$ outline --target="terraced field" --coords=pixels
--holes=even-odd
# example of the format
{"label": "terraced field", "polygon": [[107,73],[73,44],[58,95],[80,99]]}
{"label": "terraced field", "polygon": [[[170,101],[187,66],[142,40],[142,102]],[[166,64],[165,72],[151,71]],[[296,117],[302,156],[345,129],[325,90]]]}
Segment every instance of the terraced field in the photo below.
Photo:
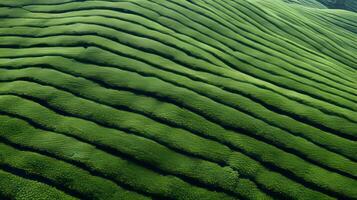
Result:
{"label": "terraced field", "polygon": [[0,199],[39,200],[69,199],[160,200],[299,199],[357,199],[357,12],[355,0],[346,1],[344,10],[327,9],[333,7],[325,1],[301,0],[76,0],[0,0]]}

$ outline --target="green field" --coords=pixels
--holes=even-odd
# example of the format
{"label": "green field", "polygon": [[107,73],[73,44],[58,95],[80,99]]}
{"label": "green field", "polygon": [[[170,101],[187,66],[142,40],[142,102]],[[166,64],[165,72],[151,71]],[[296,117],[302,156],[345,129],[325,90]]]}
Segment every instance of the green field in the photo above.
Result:
{"label": "green field", "polygon": [[55,200],[59,199],[112,200],[195,200],[336,199],[357,199],[357,0],[90,0],[0,0],[0,200]]}

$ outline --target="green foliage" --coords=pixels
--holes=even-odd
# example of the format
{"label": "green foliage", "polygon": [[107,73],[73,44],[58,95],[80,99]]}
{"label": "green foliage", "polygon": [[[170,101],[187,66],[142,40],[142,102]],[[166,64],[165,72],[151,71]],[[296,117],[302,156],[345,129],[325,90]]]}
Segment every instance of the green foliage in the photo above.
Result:
{"label": "green foliage", "polygon": [[0,199],[178,199],[182,200],[247,199],[357,199],[357,13],[326,8],[355,9],[352,1],[337,2],[308,0],[217,0],[213,1],[195,0],[129,0],[125,1],[25,0],[13,1],[5,0],[0,2]]}

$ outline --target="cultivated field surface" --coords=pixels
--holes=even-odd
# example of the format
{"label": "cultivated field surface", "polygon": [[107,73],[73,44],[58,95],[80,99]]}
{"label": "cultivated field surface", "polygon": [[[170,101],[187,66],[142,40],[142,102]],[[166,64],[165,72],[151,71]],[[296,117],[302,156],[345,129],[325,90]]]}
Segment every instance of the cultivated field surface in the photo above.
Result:
{"label": "cultivated field surface", "polygon": [[105,200],[229,200],[306,199],[310,200],[345,199],[357,199],[357,0],[101,0],[0,0],[0,200],[57,200],[66,199]]}

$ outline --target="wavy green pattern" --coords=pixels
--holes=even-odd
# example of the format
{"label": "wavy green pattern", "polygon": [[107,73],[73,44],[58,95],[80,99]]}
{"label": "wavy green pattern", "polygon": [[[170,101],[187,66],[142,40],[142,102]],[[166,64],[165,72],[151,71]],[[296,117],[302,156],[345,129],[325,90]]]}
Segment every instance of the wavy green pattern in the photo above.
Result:
{"label": "wavy green pattern", "polygon": [[326,8],[355,9],[353,1],[336,5],[326,1],[304,0],[90,0],[83,1],[67,0],[2,0],[0,4],[0,199],[120,199],[135,200],[156,199],[203,200],[226,199],[357,199],[357,13]]}

